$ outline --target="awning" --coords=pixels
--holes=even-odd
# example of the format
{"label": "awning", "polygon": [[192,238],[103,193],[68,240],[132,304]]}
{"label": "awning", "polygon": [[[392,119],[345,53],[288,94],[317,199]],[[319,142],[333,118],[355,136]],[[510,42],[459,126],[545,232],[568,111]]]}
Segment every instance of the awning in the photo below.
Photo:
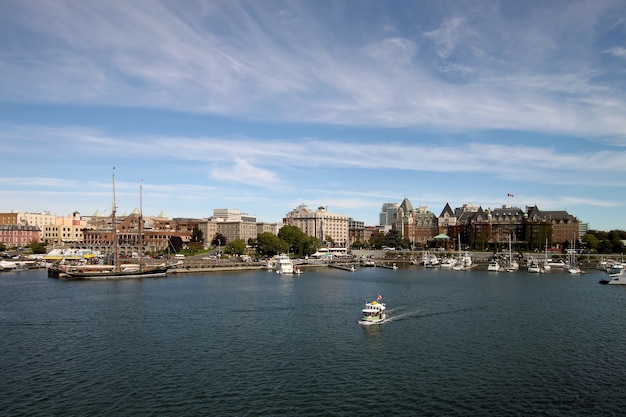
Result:
{"label": "awning", "polygon": [[449,240],[451,239],[448,235],[444,234],[439,234],[432,239],[437,240]]}

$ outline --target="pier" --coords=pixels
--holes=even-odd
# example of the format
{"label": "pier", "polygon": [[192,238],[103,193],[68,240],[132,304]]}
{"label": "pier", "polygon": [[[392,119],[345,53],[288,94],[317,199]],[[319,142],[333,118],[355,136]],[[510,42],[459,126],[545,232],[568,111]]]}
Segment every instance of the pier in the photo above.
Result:
{"label": "pier", "polygon": [[398,269],[397,265],[394,262],[392,265],[386,264],[382,264],[376,263],[376,267],[391,269]]}
{"label": "pier", "polygon": [[329,264],[328,267],[344,270],[350,272],[355,272],[356,270],[356,269],[354,265],[349,265],[333,264]]}

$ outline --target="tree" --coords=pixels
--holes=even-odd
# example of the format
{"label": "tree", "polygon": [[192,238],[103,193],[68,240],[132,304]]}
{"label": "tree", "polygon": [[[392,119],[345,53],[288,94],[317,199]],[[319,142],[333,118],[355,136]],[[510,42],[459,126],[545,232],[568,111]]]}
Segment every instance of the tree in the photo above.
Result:
{"label": "tree", "polygon": [[260,255],[273,256],[278,254],[287,252],[289,248],[289,244],[273,234],[268,232],[264,232],[257,235],[257,239],[258,251]]}
{"label": "tree", "polygon": [[246,244],[244,240],[242,239],[236,239],[232,241],[226,246],[225,253],[240,255],[243,255],[246,251]]}
{"label": "tree", "polygon": [[385,234],[383,233],[373,233],[370,238],[369,240],[369,244],[371,248],[376,249],[381,249],[384,245],[385,247],[385,240],[384,242]]}
{"label": "tree", "polygon": [[47,252],[45,244],[40,242],[33,241],[26,246],[30,248],[33,254],[44,254]]}
{"label": "tree", "polygon": [[593,252],[597,254],[600,242],[600,241],[597,237],[590,233],[586,233],[581,239],[581,241],[585,244],[586,248],[589,252]]}
{"label": "tree", "polygon": [[204,248],[202,243],[194,241],[191,241],[187,246],[190,252],[198,252],[203,250]]}
{"label": "tree", "polygon": [[384,241],[386,246],[394,248],[401,248],[402,246],[402,237],[400,231],[395,229],[391,229],[385,236]]}
{"label": "tree", "polygon": [[365,248],[365,243],[361,242],[358,238],[352,245],[352,249],[353,248],[358,250],[363,248],[364,246]]}
{"label": "tree", "polygon": [[320,246],[319,239],[309,236],[303,232],[298,227],[290,225],[285,225],[279,230],[278,237],[289,244],[289,253],[296,253],[300,256],[310,255],[316,252]]}
{"label": "tree", "polygon": [[182,238],[178,236],[170,236],[169,239],[169,246],[173,251],[174,252],[178,252],[182,249],[183,245]]}
{"label": "tree", "polygon": [[192,233],[191,238],[191,242],[196,242],[203,243],[204,241],[204,239],[202,231],[196,226],[193,230]]}
{"label": "tree", "polygon": [[302,249],[301,254],[302,256],[306,256],[314,254],[321,246],[320,240],[314,237],[307,236],[302,245]]}
{"label": "tree", "polygon": [[216,234],[212,240],[211,243],[212,246],[226,246],[227,244],[227,239],[220,233],[216,233]]}

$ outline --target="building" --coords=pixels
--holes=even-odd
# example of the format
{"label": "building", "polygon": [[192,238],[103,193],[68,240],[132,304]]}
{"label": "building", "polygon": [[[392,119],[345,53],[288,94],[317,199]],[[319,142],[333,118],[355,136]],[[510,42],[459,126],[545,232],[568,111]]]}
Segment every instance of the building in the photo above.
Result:
{"label": "building", "polygon": [[391,226],[396,216],[397,210],[399,207],[398,203],[384,203],[379,214],[379,225],[386,226]]}
{"label": "building", "polygon": [[40,229],[36,226],[13,224],[6,224],[4,225],[0,225],[0,243],[9,248],[14,247],[22,247],[33,242],[41,242]]}
{"label": "building", "polygon": [[297,227],[309,236],[318,238],[322,243],[330,241],[334,242],[334,246],[341,247],[346,247],[350,244],[349,237],[349,217],[345,215],[335,214],[328,212],[327,208],[321,206],[315,211],[310,210],[306,205],[301,204],[286,215],[283,219],[283,224]]}
{"label": "building", "polygon": [[83,233],[84,227],[80,226],[60,224],[52,224],[43,226],[42,231],[41,239],[45,244],[60,245],[67,244],[82,243],[84,238]]}
{"label": "building", "polygon": [[[237,239],[240,239],[247,243],[251,239],[256,239],[258,232],[258,228],[256,220],[256,216],[250,215],[246,213],[241,213],[238,209],[227,208],[223,209],[213,209],[213,216],[211,220],[215,222],[217,229],[216,233],[221,234],[227,241],[220,244],[224,245]],[[211,237],[207,237],[206,242],[211,242],[215,235],[214,233]]]}
{"label": "building", "polygon": [[349,218],[348,226],[349,234],[349,241],[351,245],[358,241],[363,243],[366,242],[365,237],[365,225],[363,221],[359,221],[352,219],[354,218]]}
{"label": "building", "polygon": [[543,211],[535,206],[523,208],[504,205],[500,208],[484,210],[480,207],[475,207],[470,204],[466,204],[462,207],[455,209],[452,216],[449,204],[445,207],[439,219],[439,226],[447,225],[447,234],[451,237],[460,236],[462,243],[468,245],[473,249],[483,250],[489,248],[496,250],[508,246],[509,239],[516,247],[526,250],[543,249],[547,245],[551,247],[560,247],[566,243],[579,238],[579,222],[576,218],[565,211]]}
{"label": "building", "polygon": [[402,238],[407,239],[411,242],[411,247],[414,248],[418,246],[426,246],[428,242],[438,234],[438,219],[436,215],[428,210],[428,207],[422,206],[415,208],[406,197],[396,210],[396,215],[392,223],[393,229],[400,231]]}

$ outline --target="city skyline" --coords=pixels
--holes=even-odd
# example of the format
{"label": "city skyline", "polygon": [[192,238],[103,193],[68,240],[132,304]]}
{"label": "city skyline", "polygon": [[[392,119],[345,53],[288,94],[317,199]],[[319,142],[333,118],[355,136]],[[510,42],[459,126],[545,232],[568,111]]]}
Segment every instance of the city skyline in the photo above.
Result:
{"label": "city skyline", "polygon": [[612,0],[536,2],[469,2],[443,1],[403,2],[356,1],[316,2],[189,1],[181,3],[142,1],[107,4],[89,0],[76,3],[62,0],[54,2],[2,2],[0,70],[0,154],[3,158],[0,182],[0,212],[50,212],[63,217],[77,210],[85,216],[111,213],[111,174],[115,166],[118,213],[129,213],[139,207],[139,185],[143,181],[143,208],[145,215],[207,218],[218,208],[235,208],[264,222],[280,222],[283,216],[302,203],[313,209],[321,206],[375,226],[383,204],[408,199],[416,206],[426,206],[438,216],[447,202],[452,208],[468,203],[486,208],[538,206],[541,210],[565,210],[594,230],[625,229],[626,187],[626,4]]}

